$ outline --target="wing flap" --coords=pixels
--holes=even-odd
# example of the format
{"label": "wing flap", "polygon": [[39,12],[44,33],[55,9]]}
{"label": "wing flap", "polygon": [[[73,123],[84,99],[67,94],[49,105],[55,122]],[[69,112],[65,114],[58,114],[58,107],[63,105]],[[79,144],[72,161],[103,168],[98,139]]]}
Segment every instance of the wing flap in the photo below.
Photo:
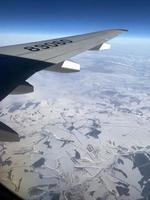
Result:
{"label": "wing flap", "polygon": [[7,142],[16,142],[20,141],[19,135],[16,133],[18,132],[16,132],[5,124],[1,122],[0,123],[0,141]]}
{"label": "wing flap", "polygon": [[24,82],[16,87],[11,93],[12,95],[25,94],[32,93],[34,91],[34,87],[32,85],[25,81],[26,82]]}

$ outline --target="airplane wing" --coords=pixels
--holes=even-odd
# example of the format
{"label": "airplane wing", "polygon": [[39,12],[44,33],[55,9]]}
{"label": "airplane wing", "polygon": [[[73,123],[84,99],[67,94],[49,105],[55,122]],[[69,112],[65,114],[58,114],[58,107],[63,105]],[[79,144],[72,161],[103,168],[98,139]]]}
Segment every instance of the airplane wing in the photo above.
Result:
{"label": "airplane wing", "polygon": [[29,84],[26,80],[35,73],[41,70],[45,70],[61,72],[75,72],[80,71],[80,65],[67,59],[68,59],[78,54],[87,50],[100,50],[109,48],[109,45],[105,43],[111,39],[122,33],[128,31],[125,29],[111,29],[113,30],[108,30],[96,32],[80,35],[61,38],[30,43],[1,47],[0,48],[0,102],[4,98],[9,94],[17,94],[28,93],[33,91],[33,86]]}

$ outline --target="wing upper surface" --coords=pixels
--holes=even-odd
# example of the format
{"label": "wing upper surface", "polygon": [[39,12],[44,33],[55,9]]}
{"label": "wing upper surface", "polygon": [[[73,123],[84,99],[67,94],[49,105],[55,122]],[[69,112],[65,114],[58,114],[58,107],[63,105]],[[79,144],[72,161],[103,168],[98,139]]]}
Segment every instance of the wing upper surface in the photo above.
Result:
{"label": "wing upper surface", "polygon": [[24,44],[8,46],[0,48],[0,54],[14,56],[30,59],[49,62],[54,63],[58,63],[63,61],[66,59],[92,48],[109,40],[115,37],[123,32],[128,31],[124,29],[112,29],[114,30],[109,30],[97,32],[86,34],[76,36],[72,36],[68,37],[55,39],[36,42]]}

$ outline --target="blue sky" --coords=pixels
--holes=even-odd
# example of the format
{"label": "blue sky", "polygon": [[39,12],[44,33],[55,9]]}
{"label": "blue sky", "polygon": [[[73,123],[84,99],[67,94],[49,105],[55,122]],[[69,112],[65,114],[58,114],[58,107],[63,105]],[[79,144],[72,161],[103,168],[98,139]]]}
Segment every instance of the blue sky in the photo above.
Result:
{"label": "blue sky", "polygon": [[111,1],[105,0],[73,0],[32,0],[5,0],[0,2],[0,34],[6,33],[10,34],[14,33],[29,34],[39,34],[62,35],[68,35],[77,34],[111,28],[125,28],[129,29],[128,36],[135,37],[149,37],[150,33],[150,2],[143,0],[124,0],[120,1],[116,0]]}

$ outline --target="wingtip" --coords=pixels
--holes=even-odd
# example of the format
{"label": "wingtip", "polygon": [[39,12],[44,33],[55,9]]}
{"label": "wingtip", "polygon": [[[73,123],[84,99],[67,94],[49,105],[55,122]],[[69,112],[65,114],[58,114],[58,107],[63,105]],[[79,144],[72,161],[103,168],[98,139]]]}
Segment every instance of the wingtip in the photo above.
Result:
{"label": "wingtip", "polygon": [[128,29],[118,29],[125,32],[128,32]]}
{"label": "wingtip", "polygon": [[128,32],[128,29],[120,28],[114,28],[109,30],[116,31]]}

